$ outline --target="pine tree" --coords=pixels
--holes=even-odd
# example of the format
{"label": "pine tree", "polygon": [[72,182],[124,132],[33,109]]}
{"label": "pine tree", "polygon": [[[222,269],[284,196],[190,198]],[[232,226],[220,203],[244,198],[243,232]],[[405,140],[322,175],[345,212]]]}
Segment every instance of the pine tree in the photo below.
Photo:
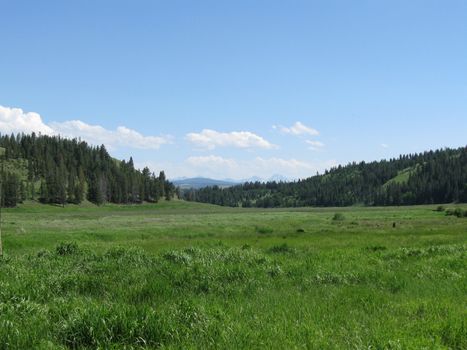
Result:
{"label": "pine tree", "polygon": [[44,203],[49,203],[50,200],[48,190],[46,181],[43,179],[41,180],[40,189],[40,201]]}
{"label": "pine tree", "polygon": [[88,194],[88,200],[93,203],[100,205],[104,203],[104,197],[102,192],[101,189],[99,178],[98,176],[93,174],[90,179],[89,183]]}
{"label": "pine tree", "polygon": [[31,200],[35,200],[35,195],[36,195],[35,191],[35,187],[34,182],[32,179],[30,182],[29,180],[29,197]]}
{"label": "pine tree", "polygon": [[18,203],[20,199],[19,196],[19,192],[20,182],[18,176],[15,174],[10,173],[6,173],[2,182],[3,187],[2,191],[3,195],[3,205],[7,207],[15,207]]}
{"label": "pine tree", "polygon": [[85,192],[86,182],[83,169],[80,167],[78,170],[78,178],[75,184],[74,194],[75,202],[76,204],[80,204],[83,200],[85,195]]}
{"label": "pine tree", "polygon": [[19,191],[20,195],[19,201],[22,203],[23,201],[27,199],[27,189],[24,181],[20,181],[20,187]]}
{"label": "pine tree", "polygon": [[158,176],[159,188],[159,195],[160,197],[164,197],[166,195],[165,192],[165,187],[166,179],[164,171],[160,171],[159,178]]}

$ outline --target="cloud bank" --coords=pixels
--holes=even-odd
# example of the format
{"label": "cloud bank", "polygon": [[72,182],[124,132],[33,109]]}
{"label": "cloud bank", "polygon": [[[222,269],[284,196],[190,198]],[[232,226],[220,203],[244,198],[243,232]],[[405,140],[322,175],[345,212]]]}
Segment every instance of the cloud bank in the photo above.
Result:
{"label": "cloud bank", "polygon": [[25,113],[22,109],[18,108],[13,108],[5,107],[0,105],[0,131],[5,134],[16,133],[30,133],[34,132],[43,134],[50,135],[54,134],[54,130],[43,122],[41,117],[38,113],[30,112]]}
{"label": "cloud bank", "polygon": [[148,162],[139,164],[140,167],[148,166],[153,169],[165,169],[168,176],[172,178],[182,176],[191,177],[200,176],[221,179],[230,178],[239,180],[256,176],[263,178],[269,178],[276,174],[280,174],[290,179],[306,178],[313,175],[317,172],[321,172],[332,167],[337,165],[337,161],[331,160],[327,161],[311,162],[295,159],[288,159],[277,157],[255,157],[251,159],[245,159],[241,160],[232,158],[227,158],[217,155],[208,155],[204,156],[192,156],[179,163],[160,163]]}
{"label": "cloud bank", "polygon": [[104,144],[107,148],[112,149],[123,147],[142,149],[159,149],[161,145],[170,143],[172,138],[169,136],[145,136],[136,131],[123,126],[120,126],[114,130],[110,130],[98,125],[91,125],[79,120],[74,120],[62,122],[53,122],[47,125],[38,113],[32,112],[25,112],[19,108],[12,108],[0,106],[0,132],[5,134],[14,133],[40,133],[44,135],[59,135],[69,138],[80,138],[91,144],[96,145]]}
{"label": "cloud bank", "polygon": [[140,149],[159,149],[160,146],[171,142],[171,137],[167,136],[145,136],[136,131],[123,126],[119,126],[114,130],[109,130],[97,125],[91,125],[78,120],[73,120],[60,123],[51,123],[51,126],[55,133],[70,138],[80,137],[92,144],[103,144],[109,147],[110,149],[122,147],[126,147]]}

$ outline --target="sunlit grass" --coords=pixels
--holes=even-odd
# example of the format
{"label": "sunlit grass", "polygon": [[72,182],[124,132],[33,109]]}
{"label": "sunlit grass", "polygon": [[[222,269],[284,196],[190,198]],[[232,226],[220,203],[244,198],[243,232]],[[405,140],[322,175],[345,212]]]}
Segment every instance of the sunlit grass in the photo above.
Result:
{"label": "sunlit grass", "polygon": [[[0,264],[0,349],[127,348],[231,348],[398,349],[441,348],[462,349],[467,347],[466,257],[467,245],[467,219],[447,216],[432,206],[389,208],[357,208],[245,210],[174,201],[142,206],[72,206],[64,208],[28,204],[18,209],[7,210],[3,218],[6,257]],[[332,220],[338,212],[341,219]]]}

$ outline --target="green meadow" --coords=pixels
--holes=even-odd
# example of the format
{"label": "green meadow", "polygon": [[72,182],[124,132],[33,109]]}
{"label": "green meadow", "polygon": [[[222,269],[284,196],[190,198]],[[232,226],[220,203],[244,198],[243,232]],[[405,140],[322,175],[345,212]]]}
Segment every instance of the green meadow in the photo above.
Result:
{"label": "green meadow", "polygon": [[[467,349],[467,218],[449,216],[436,206],[273,209],[252,209],[230,208],[178,201],[130,206],[107,205],[99,207],[89,204],[61,207],[27,203],[15,209],[4,209],[2,213],[2,230],[4,258],[0,260],[0,349],[358,349]],[[452,205],[444,207],[467,209],[466,205]]]}

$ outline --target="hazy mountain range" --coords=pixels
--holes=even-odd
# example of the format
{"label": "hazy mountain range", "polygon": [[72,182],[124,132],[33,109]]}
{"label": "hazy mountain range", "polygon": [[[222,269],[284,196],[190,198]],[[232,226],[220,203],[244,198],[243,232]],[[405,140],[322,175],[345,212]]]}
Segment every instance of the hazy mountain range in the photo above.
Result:
{"label": "hazy mountain range", "polygon": [[249,178],[237,180],[238,179],[214,179],[202,177],[196,177],[190,178],[184,177],[178,178],[171,180],[174,185],[183,189],[198,189],[211,186],[217,186],[223,188],[229,187],[243,183],[250,182],[267,182],[271,181],[282,182],[290,181],[291,180],[279,174],[276,174],[266,179],[255,176]]}

